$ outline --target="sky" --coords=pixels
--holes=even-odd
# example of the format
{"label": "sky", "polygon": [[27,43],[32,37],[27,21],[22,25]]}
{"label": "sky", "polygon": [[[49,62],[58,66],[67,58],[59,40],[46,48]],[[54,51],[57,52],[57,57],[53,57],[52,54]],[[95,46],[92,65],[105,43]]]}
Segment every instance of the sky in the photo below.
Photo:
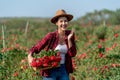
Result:
{"label": "sky", "polygon": [[75,19],[80,17],[84,15],[89,12],[93,12],[94,10],[98,10],[98,11],[103,9],[107,9],[115,11],[115,10],[120,8],[120,0],[0,0],[0,17],[44,17],[42,18],[46,17],[50,17],[49,18],[54,16],[57,10],[62,9],[63,9],[68,13],[73,15]]}

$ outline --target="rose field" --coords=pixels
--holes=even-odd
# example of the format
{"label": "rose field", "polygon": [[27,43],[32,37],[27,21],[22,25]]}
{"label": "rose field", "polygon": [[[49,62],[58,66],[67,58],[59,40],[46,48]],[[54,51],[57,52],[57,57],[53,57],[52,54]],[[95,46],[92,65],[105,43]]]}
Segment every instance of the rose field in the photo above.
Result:
{"label": "rose field", "polygon": [[[103,24],[95,26],[88,25],[86,26],[82,26],[74,22],[71,22],[68,29],[71,29],[73,26],[75,29],[75,38],[77,49],[77,54],[73,59],[73,63],[74,73],[70,74],[70,76],[71,80],[120,80],[120,25],[103,25]],[[3,23],[0,23],[0,72],[0,80],[42,80],[40,74],[39,75],[39,70],[35,71],[33,69],[28,63],[27,60],[27,51],[42,38],[49,32],[56,30],[56,26],[48,22],[43,20],[39,21],[40,20],[34,21],[28,20],[24,19],[24,20],[19,19],[21,20],[12,19],[14,20],[3,21]]]}

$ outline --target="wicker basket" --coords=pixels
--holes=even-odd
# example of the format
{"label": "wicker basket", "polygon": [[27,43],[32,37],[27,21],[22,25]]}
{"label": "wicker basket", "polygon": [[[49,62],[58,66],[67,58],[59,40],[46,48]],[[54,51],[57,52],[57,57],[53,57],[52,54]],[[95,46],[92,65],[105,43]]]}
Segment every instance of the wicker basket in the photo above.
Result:
{"label": "wicker basket", "polygon": [[39,68],[39,70],[45,70],[55,68],[60,67],[61,66],[59,65],[55,67],[53,67],[51,66],[43,68]]}
{"label": "wicker basket", "polygon": [[49,69],[56,68],[60,67],[60,63],[58,66],[54,67],[51,66],[43,68],[32,67],[34,71],[41,70],[45,70]]}

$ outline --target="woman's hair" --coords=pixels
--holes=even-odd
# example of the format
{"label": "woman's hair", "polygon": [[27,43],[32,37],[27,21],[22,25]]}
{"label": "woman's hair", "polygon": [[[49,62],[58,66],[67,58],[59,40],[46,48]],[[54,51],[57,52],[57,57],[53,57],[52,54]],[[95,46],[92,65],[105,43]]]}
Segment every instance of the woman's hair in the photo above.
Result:
{"label": "woman's hair", "polygon": [[66,17],[68,21],[68,17],[64,16],[59,16],[58,18],[57,16],[55,23],[57,22],[60,17]]}

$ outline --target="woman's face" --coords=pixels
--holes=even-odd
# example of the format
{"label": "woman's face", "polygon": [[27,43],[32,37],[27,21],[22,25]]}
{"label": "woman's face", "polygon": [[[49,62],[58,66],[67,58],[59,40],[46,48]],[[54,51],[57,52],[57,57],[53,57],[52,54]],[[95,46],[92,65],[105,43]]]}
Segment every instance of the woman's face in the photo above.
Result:
{"label": "woman's face", "polygon": [[58,29],[63,31],[66,30],[66,29],[68,25],[68,21],[66,17],[59,17],[57,22],[56,23],[57,27],[58,25]]}

